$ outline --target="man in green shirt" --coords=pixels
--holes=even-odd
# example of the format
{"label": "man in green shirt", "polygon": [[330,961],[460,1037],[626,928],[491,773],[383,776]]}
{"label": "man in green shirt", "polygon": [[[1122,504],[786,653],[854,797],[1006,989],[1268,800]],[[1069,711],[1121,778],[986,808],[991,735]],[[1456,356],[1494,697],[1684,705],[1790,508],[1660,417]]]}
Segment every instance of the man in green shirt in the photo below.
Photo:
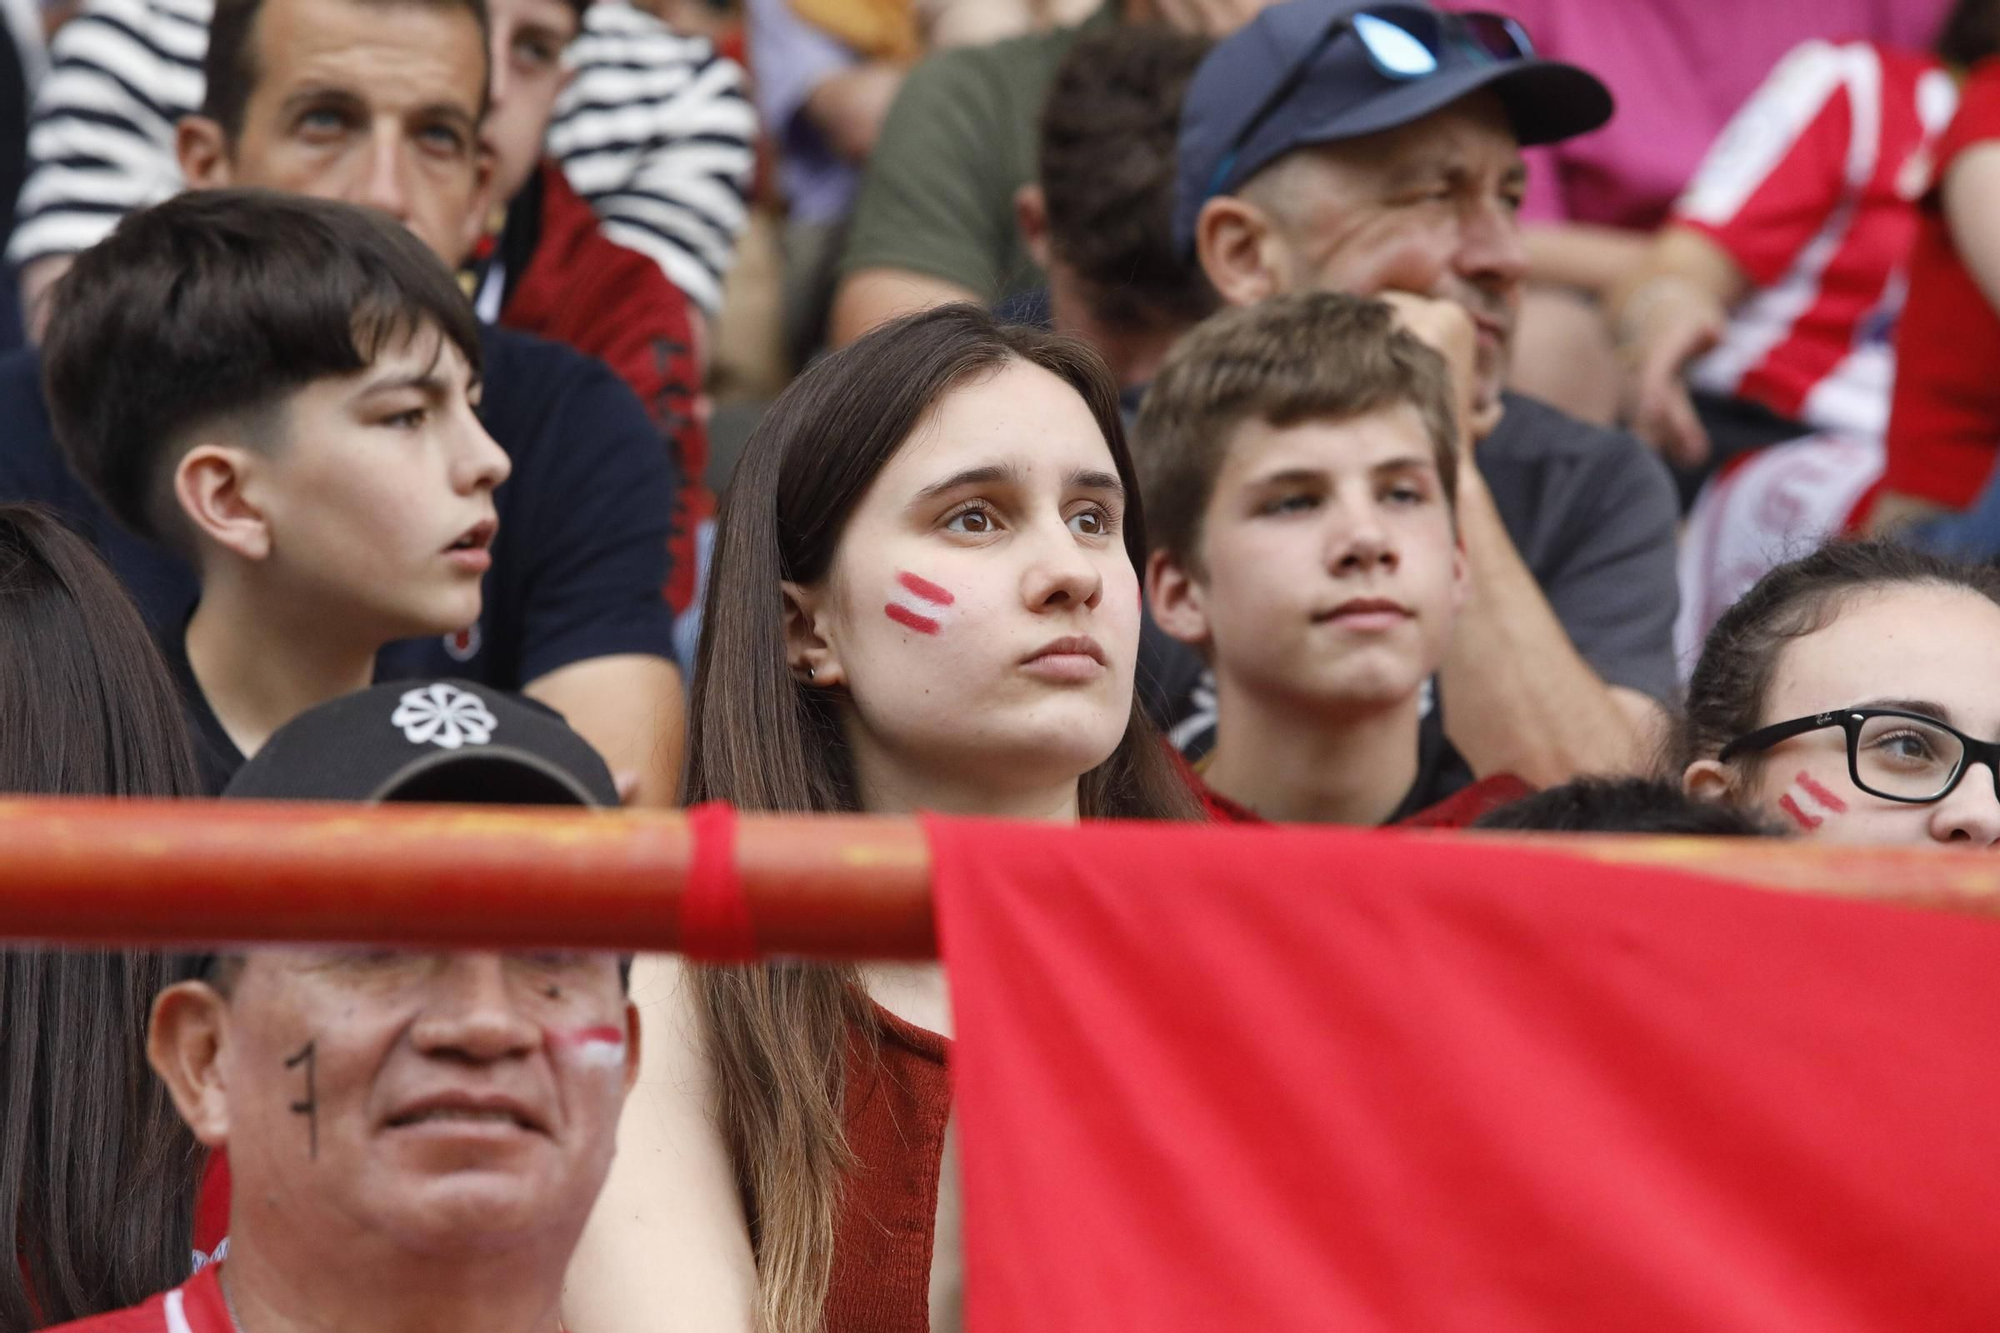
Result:
{"label": "man in green shirt", "polygon": [[1220,35],[1236,30],[1270,0],[1110,0],[1082,25],[976,47],[945,50],[918,64],[904,84],[874,146],[842,256],[829,334],[832,345],[844,345],[891,317],[961,299],[985,305],[1041,287],[1044,278],[1021,242],[1015,208],[1016,193],[1035,179],[1038,123],[1043,101],[1060,63],[1080,34],[1118,22],[1167,24],[1183,31]]}

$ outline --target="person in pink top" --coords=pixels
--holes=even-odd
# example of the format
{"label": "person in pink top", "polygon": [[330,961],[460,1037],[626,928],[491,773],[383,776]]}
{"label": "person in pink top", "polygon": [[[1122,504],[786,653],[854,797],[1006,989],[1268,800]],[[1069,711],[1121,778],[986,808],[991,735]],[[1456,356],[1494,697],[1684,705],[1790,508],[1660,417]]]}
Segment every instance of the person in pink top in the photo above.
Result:
{"label": "person in pink top", "polygon": [[1739,0],[1725,7],[1703,0],[1513,0],[1506,10],[1527,29],[1540,53],[1589,68],[1614,89],[1619,111],[1603,130],[1530,153],[1529,189],[1523,207],[1533,283],[1516,345],[1514,385],[1589,419],[1608,420],[1618,409],[1608,333],[1596,305],[1661,224],[1723,127],[1789,50],[1810,38],[1871,40],[1902,48],[1928,48],[1950,0]]}

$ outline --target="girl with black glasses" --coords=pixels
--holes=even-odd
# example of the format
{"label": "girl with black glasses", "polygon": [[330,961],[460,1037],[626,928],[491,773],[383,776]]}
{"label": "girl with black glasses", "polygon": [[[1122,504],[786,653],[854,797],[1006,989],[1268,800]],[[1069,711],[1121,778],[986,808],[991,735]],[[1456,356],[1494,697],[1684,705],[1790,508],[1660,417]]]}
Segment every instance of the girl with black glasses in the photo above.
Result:
{"label": "girl with black glasses", "polygon": [[1838,543],[1770,571],[1714,625],[1693,676],[1676,749],[1687,791],[1754,810],[1808,836],[1853,843],[1939,842],[1978,848],[2000,847],[2000,581],[2000,569],[1961,565],[1885,543]]}

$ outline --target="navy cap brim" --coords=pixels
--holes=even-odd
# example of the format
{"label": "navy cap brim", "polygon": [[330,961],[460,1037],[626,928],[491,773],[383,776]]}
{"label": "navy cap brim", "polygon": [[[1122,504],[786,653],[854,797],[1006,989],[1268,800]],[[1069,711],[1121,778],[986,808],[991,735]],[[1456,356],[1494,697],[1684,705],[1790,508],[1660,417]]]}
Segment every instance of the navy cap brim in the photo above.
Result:
{"label": "navy cap brim", "polygon": [[1430,77],[1416,78],[1317,122],[1287,124],[1276,119],[1242,146],[1227,176],[1204,198],[1176,200],[1175,241],[1184,255],[1193,256],[1195,227],[1201,207],[1212,197],[1229,194],[1273,162],[1296,149],[1364,137],[1410,124],[1479,92],[1490,90],[1499,98],[1517,141],[1524,147],[1554,143],[1602,128],[1614,114],[1615,102],[1607,86],[1589,71],[1565,62],[1532,58],[1446,69]]}
{"label": "navy cap brim", "polygon": [[1534,58],[1525,60],[1448,69],[1433,76],[1409,82],[1329,120],[1297,129],[1286,137],[1291,141],[1254,166],[1247,166],[1258,146],[1253,137],[1238,179],[1245,179],[1262,165],[1294,147],[1355,138],[1412,123],[1480,91],[1491,90],[1500,98],[1518,143],[1527,147],[1561,141],[1602,127],[1612,116],[1615,104],[1609,89],[1589,71],[1564,62]]}
{"label": "navy cap brim", "polygon": [[620,804],[615,789],[594,792],[575,776],[537,754],[517,748],[489,744],[477,749],[427,752],[395,772],[363,799],[370,802],[470,803],[512,805],[571,805],[610,807]]}

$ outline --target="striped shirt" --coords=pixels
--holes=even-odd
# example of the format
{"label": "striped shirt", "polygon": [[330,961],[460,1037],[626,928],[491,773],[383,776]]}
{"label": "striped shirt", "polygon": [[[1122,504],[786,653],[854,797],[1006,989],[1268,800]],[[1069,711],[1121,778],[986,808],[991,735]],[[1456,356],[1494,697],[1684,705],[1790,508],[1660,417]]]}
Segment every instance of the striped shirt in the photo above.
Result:
{"label": "striped shirt", "polygon": [[1700,388],[1748,399],[1816,429],[1879,439],[1886,428],[1894,366],[1891,340],[1907,286],[1907,262],[1919,225],[1918,199],[1927,187],[1929,155],[1958,102],[1954,82],[1934,57],[1867,42],[1811,41],[1794,50],[1734,118],[1676,207],[1674,220],[1704,233],[1734,259],[1755,289],[1733,314],[1721,344],[1692,368],[1691,379]]}
{"label": "striped shirt", "polygon": [[[721,303],[721,281],[747,219],[747,196],[755,166],[755,115],[744,91],[744,72],[703,38],[682,36],[629,5],[600,0],[587,10],[583,31],[565,55],[575,74],[557,101],[546,143],[572,185],[598,213],[607,236],[654,261],[674,284],[711,314]],[[52,67],[36,98],[29,138],[29,167],[7,256],[17,265],[86,249],[105,236],[125,213],[165,199],[184,188],[174,153],[175,124],[200,109],[211,0],[90,0],[81,14],[60,29],[51,45]]]}
{"label": "striped shirt", "polygon": [[49,1333],[238,1333],[220,1285],[221,1264],[210,1264],[183,1286],[158,1294],[139,1306],[62,1325]]}

